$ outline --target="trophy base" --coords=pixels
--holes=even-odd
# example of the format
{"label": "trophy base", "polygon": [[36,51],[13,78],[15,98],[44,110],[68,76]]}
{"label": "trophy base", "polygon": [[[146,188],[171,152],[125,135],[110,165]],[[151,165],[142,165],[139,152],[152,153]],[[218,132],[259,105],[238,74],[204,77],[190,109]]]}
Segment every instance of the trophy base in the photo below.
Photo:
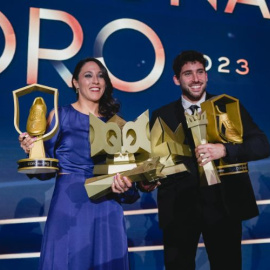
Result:
{"label": "trophy base", "polygon": [[58,165],[58,161],[57,159],[49,158],[45,158],[37,159],[30,158],[26,159],[22,159],[17,162],[18,164],[18,173],[31,174],[49,173],[53,173],[59,170]]}
{"label": "trophy base", "polygon": [[224,165],[217,166],[217,171],[219,175],[220,176],[236,174],[243,173],[248,173],[248,164],[246,163],[240,163],[236,164],[232,164]]}
{"label": "trophy base", "polygon": [[128,163],[124,164],[113,164],[95,165],[94,168],[93,174],[96,175],[100,175],[115,174],[119,172],[122,172],[133,169],[137,167],[137,164],[135,163]]}
{"label": "trophy base", "polygon": [[[127,176],[131,182],[135,182],[144,181],[153,182],[165,177],[160,171],[164,166],[159,162],[159,158],[155,158],[147,161],[137,167],[132,169],[133,170],[128,170],[122,173],[123,176]],[[86,179],[85,183],[85,187],[89,198],[95,200],[110,193],[112,191],[111,186],[114,180],[114,175],[101,175],[103,176],[98,176]]]}
{"label": "trophy base", "polygon": [[108,194],[113,190],[111,190],[111,186],[112,184],[114,179],[112,175],[105,175],[107,176],[102,176],[94,177],[86,179],[85,184],[86,191],[88,195],[89,198],[94,200],[99,199],[99,198]]}
{"label": "trophy base", "polygon": [[167,176],[168,175],[176,174],[179,173],[188,171],[187,167],[182,163],[178,164],[172,166],[164,167],[161,172],[163,174]]}

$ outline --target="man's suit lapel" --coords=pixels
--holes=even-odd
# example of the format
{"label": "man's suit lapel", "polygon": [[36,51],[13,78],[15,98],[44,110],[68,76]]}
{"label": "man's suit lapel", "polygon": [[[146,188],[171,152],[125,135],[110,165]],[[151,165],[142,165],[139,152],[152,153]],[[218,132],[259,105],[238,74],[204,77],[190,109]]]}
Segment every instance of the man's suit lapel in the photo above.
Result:
{"label": "man's suit lapel", "polygon": [[177,121],[177,125],[178,127],[179,123],[186,124],[186,119],[184,113],[184,107],[183,109],[181,98],[177,100],[175,104],[175,113]]}
{"label": "man's suit lapel", "polygon": [[181,122],[182,124],[185,135],[185,139],[184,143],[191,146],[192,149],[194,149],[194,143],[193,138],[191,132],[192,131],[188,128],[186,119],[185,114],[184,107],[183,109],[181,98],[175,103],[175,113],[177,121],[177,123],[176,128]]}

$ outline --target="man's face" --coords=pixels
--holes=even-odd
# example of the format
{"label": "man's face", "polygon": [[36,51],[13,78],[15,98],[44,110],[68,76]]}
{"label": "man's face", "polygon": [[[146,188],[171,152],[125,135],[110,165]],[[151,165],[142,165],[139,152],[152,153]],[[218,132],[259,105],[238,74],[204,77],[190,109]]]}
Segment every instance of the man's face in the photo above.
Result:
{"label": "man's face", "polygon": [[183,97],[187,100],[193,103],[199,101],[203,95],[205,91],[208,79],[207,74],[204,67],[201,63],[196,61],[197,62],[188,62],[183,66],[181,70],[178,78],[174,75],[173,79],[176,85],[180,85],[180,86],[182,90]]}

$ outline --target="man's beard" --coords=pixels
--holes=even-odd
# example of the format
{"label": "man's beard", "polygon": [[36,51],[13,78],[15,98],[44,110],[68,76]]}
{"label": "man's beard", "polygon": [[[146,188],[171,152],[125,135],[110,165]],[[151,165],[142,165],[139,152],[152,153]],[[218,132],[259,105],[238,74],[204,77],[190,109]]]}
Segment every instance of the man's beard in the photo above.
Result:
{"label": "man's beard", "polygon": [[194,93],[189,89],[191,88],[182,88],[182,93],[190,99],[188,100],[195,101],[199,101],[202,97],[206,90],[206,84],[198,95],[196,94],[198,93]]}

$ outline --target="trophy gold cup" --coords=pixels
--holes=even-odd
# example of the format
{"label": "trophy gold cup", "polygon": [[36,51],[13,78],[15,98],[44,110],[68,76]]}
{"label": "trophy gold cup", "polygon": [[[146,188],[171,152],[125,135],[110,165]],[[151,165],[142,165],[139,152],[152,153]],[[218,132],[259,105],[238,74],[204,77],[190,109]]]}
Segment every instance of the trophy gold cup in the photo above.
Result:
{"label": "trophy gold cup", "polygon": [[[206,127],[208,123],[207,118],[206,112],[205,111],[199,114],[196,110],[193,115],[190,115],[186,113],[186,117],[188,128],[192,129],[191,130],[195,146],[197,146],[201,144],[206,144],[207,142],[207,131]],[[211,161],[204,165],[203,168],[199,167],[200,178],[200,182],[201,186],[218,184],[221,183],[220,179],[213,161]]]}
{"label": "trophy gold cup", "polygon": [[57,89],[37,84],[33,84],[13,91],[14,107],[14,125],[16,130],[19,134],[23,134],[22,133],[19,127],[19,121],[20,117],[19,108],[19,97],[33,92],[38,91],[54,95],[55,124],[53,128],[50,132],[46,133],[46,112],[47,110],[46,105],[42,97],[38,97],[34,100],[33,104],[30,109],[29,115],[27,120],[26,129],[27,133],[31,136],[35,136],[36,140],[33,147],[30,149],[29,158],[22,159],[18,161],[18,172],[28,174],[50,173],[58,171],[58,160],[53,158],[47,158],[45,154],[44,146],[43,142],[53,137],[56,132],[58,128],[58,91]]}
{"label": "trophy gold cup", "polygon": [[[201,104],[201,108],[206,112],[208,121],[207,130],[208,140],[213,143],[224,143],[241,144],[243,141],[242,137],[243,135],[243,128],[240,113],[239,104],[239,100],[235,98],[225,94],[217,96],[205,101]],[[228,164],[221,158],[217,167],[217,170],[220,176],[233,174],[244,173],[248,172],[248,167],[247,163]]]}

